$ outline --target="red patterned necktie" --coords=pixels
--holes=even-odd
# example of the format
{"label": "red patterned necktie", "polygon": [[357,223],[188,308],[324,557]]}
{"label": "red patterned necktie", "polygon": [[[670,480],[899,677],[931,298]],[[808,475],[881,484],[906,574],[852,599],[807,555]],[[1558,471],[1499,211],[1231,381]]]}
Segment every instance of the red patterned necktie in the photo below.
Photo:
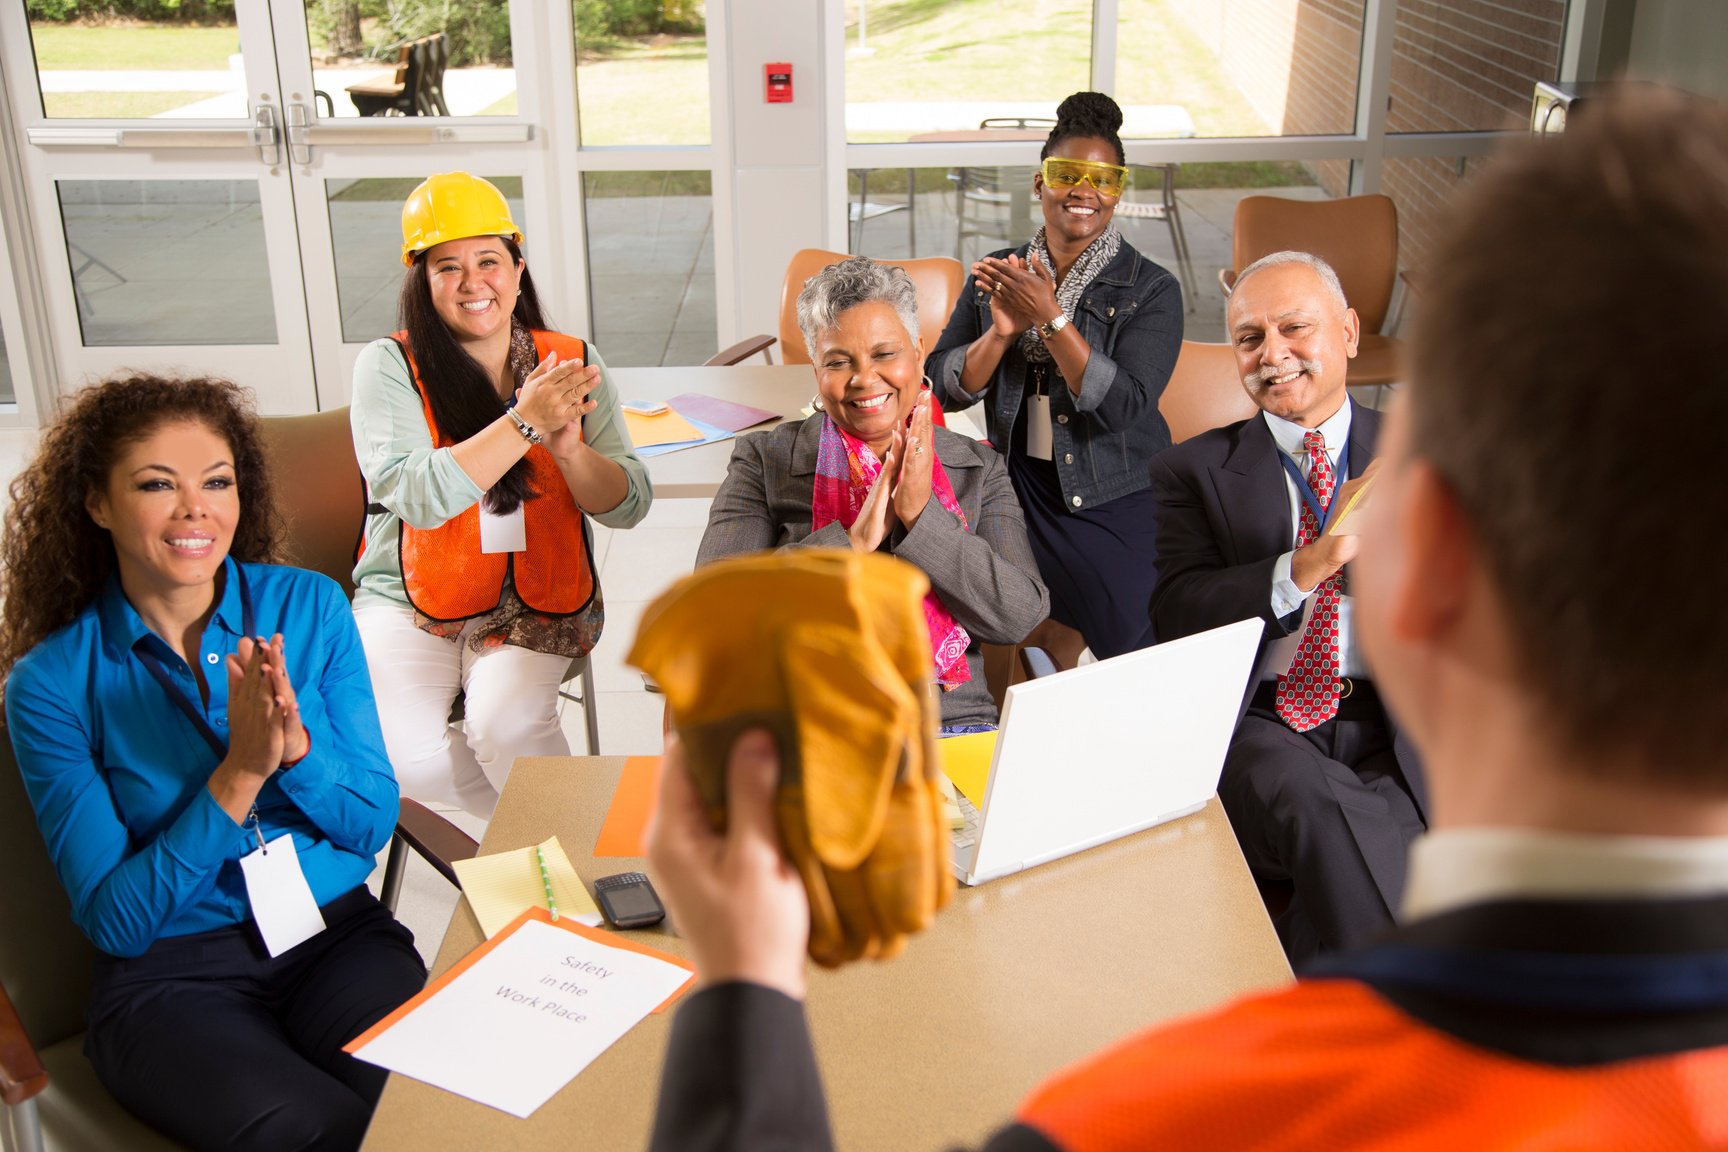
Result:
{"label": "red patterned necktie", "polygon": [[[1337,716],[1340,697],[1340,666],[1339,615],[1341,573],[1335,573],[1315,589],[1306,627],[1289,670],[1277,682],[1275,705],[1278,716],[1296,732],[1305,732]],[[1323,436],[1317,431],[1306,432],[1303,445],[1310,463],[1308,483],[1321,509],[1329,509],[1336,478],[1325,449]],[[1296,548],[1300,548],[1318,539],[1323,526],[1307,501],[1303,499]]]}

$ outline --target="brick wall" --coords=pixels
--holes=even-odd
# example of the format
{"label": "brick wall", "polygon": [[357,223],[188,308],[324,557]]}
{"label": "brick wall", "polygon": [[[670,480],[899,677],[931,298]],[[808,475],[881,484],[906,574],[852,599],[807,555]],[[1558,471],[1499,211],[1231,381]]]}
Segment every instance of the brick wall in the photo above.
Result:
{"label": "brick wall", "polygon": [[[1557,75],[1566,0],[1399,0],[1395,21],[1388,131],[1417,132],[1517,129],[1527,124],[1534,81]],[[1364,0],[1168,0],[1174,10],[1215,50],[1227,74],[1271,127],[1282,135],[1326,134],[1353,131]],[[1400,216],[1400,262],[1406,267],[1419,266],[1432,238],[1433,220],[1456,186],[1474,170],[1474,160],[1461,174],[1457,158],[1389,162],[1383,169],[1382,190],[1396,200]],[[1308,165],[1329,195],[1347,194],[1350,166],[1343,161]]]}
{"label": "brick wall", "polygon": [[[1423,132],[1519,129],[1528,125],[1534,82],[1558,76],[1566,0],[1400,0],[1394,26],[1394,53],[1391,68],[1388,132]],[[1481,161],[1452,158],[1389,161],[1382,169],[1381,190],[1396,201],[1400,218],[1400,263],[1407,268],[1420,267],[1432,244],[1437,218],[1454,190],[1477,170]]]}
{"label": "brick wall", "polygon": [[1167,0],[1171,8],[1216,53],[1227,73],[1274,135],[1349,133],[1354,126],[1362,0]]}

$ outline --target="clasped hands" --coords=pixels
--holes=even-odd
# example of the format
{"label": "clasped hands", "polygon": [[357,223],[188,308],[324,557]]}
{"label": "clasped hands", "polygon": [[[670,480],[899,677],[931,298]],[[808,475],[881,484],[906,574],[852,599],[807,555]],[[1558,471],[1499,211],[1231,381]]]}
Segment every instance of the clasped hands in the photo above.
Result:
{"label": "clasped hands", "polygon": [[561,361],[556,352],[551,352],[528,376],[518,391],[515,408],[518,415],[544,437],[545,446],[556,456],[565,456],[581,442],[580,432],[581,418],[593,410],[597,404],[590,395],[600,382],[600,369],[579,359]]}
{"label": "clasped hands", "polygon": [[1056,283],[1053,271],[1033,254],[1024,262],[1012,252],[1006,257],[987,257],[973,264],[971,272],[979,288],[989,295],[993,333],[1001,339],[1013,339],[1026,330],[1054,320],[1061,311],[1055,295]]}
{"label": "clasped hands", "polygon": [[294,763],[309,751],[309,737],[300,719],[297,698],[286,667],[282,634],[277,633],[270,639],[242,637],[235,652],[227,657],[229,747],[227,761],[238,772],[266,779],[285,763]]}
{"label": "clasped hands", "polygon": [[931,496],[934,454],[933,423],[930,411],[930,392],[920,392],[908,427],[894,429],[892,444],[883,456],[881,472],[872,484],[857,518],[847,531],[852,549],[859,552],[874,552],[898,523],[909,530],[915,525]]}

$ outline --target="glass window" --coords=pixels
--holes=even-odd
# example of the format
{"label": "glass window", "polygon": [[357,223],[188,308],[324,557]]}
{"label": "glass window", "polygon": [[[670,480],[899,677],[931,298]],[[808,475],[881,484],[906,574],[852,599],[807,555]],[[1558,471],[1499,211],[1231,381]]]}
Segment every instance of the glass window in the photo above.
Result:
{"label": "glass window", "polygon": [[325,117],[404,116],[514,116],[518,111],[510,27],[510,4],[490,0],[311,0],[305,5],[318,115]]}
{"label": "glass window", "polygon": [[0,326],[0,404],[15,404],[16,398],[10,364],[7,354],[5,335],[2,326]]}
{"label": "glass window", "polygon": [[[325,182],[336,269],[338,298],[344,342],[368,342],[388,335],[398,328],[397,303],[404,271],[400,261],[402,204],[421,180],[410,178],[331,179]],[[533,259],[532,224],[525,219],[521,177],[489,175],[485,177],[504,193],[514,218],[528,237],[525,258]]]}
{"label": "glass window", "polygon": [[573,0],[577,44],[577,92],[581,142],[585,146],[707,145],[710,141],[709,71],[704,4],[697,0]]}
{"label": "glass window", "polygon": [[[239,32],[229,3],[225,19],[157,19],[90,23],[80,21],[77,3],[31,4],[31,32],[43,113],[51,118],[244,118],[248,116]],[[197,5],[207,16],[222,5]],[[172,4],[151,7],[176,9]]]}
{"label": "glass window", "polygon": [[[1186,325],[1189,339],[1221,342],[1224,338],[1224,300],[1217,282],[1217,270],[1232,265],[1231,243],[1235,204],[1249,194],[1309,199],[1330,197],[1315,171],[1299,162],[1258,162],[1168,165],[1169,187],[1164,165],[1133,165],[1130,186],[1116,210],[1115,221],[1127,242],[1181,278],[1188,310]],[[886,259],[933,256],[956,257],[966,266],[988,251],[1025,244],[1041,221],[1041,208],[1030,198],[1031,168],[970,169],[922,168],[853,171],[850,180],[851,251]],[[861,177],[868,181],[862,200],[869,210],[860,223]],[[1014,190],[1025,188],[1024,203]]]}
{"label": "glass window", "polygon": [[85,346],[275,344],[277,336],[258,185],[254,180],[60,180],[56,184],[83,339]]}
{"label": "glass window", "polygon": [[1165,136],[1241,137],[1351,133],[1354,128],[1365,2],[1358,0],[1119,0],[1115,96],[1125,109],[1124,137],[1145,138]]}
{"label": "glass window", "polygon": [[1470,130],[1517,130],[1528,126],[1535,81],[1557,79],[1567,0],[1424,0],[1398,5],[1390,83],[1389,132],[1430,132]]}
{"label": "glass window", "polygon": [[707,171],[647,172],[590,172],[583,176],[588,243],[588,273],[593,314],[593,337],[608,365],[620,366],[698,365],[717,351],[711,176]]}
{"label": "glass window", "polygon": [[1387,158],[1381,168],[1381,191],[1392,198],[1398,210],[1399,236],[1398,265],[1418,278],[1427,256],[1437,240],[1443,212],[1456,189],[1472,178],[1490,158],[1486,156],[1453,156],[1449,157]]}
{"label": "glass window", "polygon": [[928,0],[846,0],[845,120],[848,143],[902,142],[933,133],[979,130],[987,118],[1051,117],[1061,98],[1090,86],[1092,0],[967,0],[961,3],[933,3]]}

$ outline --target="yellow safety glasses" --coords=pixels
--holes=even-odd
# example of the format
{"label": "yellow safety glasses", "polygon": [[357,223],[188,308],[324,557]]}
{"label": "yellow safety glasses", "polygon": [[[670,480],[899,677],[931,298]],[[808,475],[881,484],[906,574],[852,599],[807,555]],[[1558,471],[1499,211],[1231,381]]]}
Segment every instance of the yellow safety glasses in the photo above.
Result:
{"label": "yellow safety glasses", "polygon": [[1042,175],[1044,183],[1053,188],[1062,189],[1076,186],[1087,180],[1100,195],[1120,198],[1128,183],[1128,169],[1121,166],[1097,162],[1049,157],[1042,161]]}

